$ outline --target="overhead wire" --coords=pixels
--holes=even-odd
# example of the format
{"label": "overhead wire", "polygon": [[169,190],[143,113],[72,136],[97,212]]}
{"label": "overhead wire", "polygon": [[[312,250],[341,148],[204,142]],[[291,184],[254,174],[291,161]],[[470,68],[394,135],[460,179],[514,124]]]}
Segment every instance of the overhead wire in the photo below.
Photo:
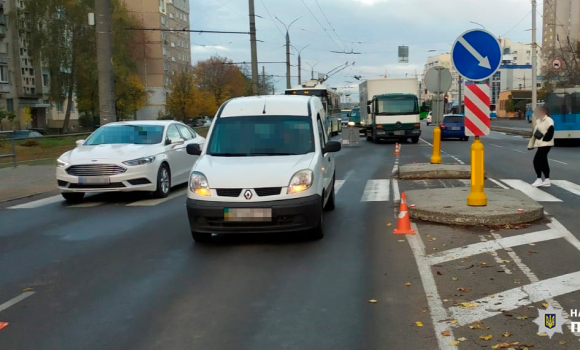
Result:
{"label": "overhead wire", "polygon": [[344,50],[338,44],[328,33],[326,29],[314,14],[305,2],[306,1],[302,0],[301,1],[308,11],[319,25],[323,30],[326,34],[326,35],[339,49],[340,50]]}
{"label": "overhead wire", "polygon": [[320,11],[323,15],[330,28],[334,33],[340,42],[341,41],[345,48],[345,51],[349,49],[348,48],[345,43],[338,35],[335,29],[332,25],[318,1],[319,0],[315,0],[315,2]]}

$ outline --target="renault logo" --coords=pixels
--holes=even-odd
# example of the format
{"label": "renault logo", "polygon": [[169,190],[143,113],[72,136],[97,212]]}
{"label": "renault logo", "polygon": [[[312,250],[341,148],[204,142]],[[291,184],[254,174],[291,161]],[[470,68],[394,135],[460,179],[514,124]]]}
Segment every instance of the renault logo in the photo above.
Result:
{"label": "renault logo", "polygon": [[400,121],[397,121],[395,125],[396,125],[397,128],[401,128],[402,125]]}
{"label": "renault logo", "polygon": [[244,197],[248,200],[250,200],[252,197],[252,192],[250,190],[246,190],[244,193]]}

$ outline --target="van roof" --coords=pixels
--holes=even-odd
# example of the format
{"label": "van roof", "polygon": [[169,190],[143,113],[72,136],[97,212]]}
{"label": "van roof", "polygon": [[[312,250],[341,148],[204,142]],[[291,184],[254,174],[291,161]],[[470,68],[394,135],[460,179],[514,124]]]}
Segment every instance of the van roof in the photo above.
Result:
{"label": "van roof", "polygon": [[229,100],[222,109],[220,117],[262,116],[308,116],[311,114],[309,108],[309,101],[313,98],[309,96],[278,95],[270,95],[266,96],[262,96],[242,97]]}

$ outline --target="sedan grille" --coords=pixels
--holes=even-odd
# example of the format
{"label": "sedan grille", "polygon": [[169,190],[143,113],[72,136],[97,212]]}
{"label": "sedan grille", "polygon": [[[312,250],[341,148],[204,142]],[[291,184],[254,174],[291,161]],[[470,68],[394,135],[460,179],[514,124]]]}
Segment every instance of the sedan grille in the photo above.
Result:
{"label": "sedan grille", "polygon": [[74,165],[66,169],[66,171],[69,175],[78,176],[109,176],[116,175],[124,173],[127,169],[123,167],[112,164],[86,164],[82,165]]}

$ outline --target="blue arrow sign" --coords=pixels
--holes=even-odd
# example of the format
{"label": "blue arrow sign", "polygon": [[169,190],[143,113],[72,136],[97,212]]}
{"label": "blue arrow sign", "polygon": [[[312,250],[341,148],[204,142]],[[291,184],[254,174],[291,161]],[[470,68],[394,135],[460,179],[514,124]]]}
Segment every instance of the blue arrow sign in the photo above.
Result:
{"label": "blue arrow sign", "polygon": [[461,34],[456,40],[452,49],[452,57],[453,65],[459,73],[468,80],[477,81],[485,80],[494,74],[499,68],[502,58],[501,48],[498,39],[492,34],[485,30],[478,29],[474,29]]}

